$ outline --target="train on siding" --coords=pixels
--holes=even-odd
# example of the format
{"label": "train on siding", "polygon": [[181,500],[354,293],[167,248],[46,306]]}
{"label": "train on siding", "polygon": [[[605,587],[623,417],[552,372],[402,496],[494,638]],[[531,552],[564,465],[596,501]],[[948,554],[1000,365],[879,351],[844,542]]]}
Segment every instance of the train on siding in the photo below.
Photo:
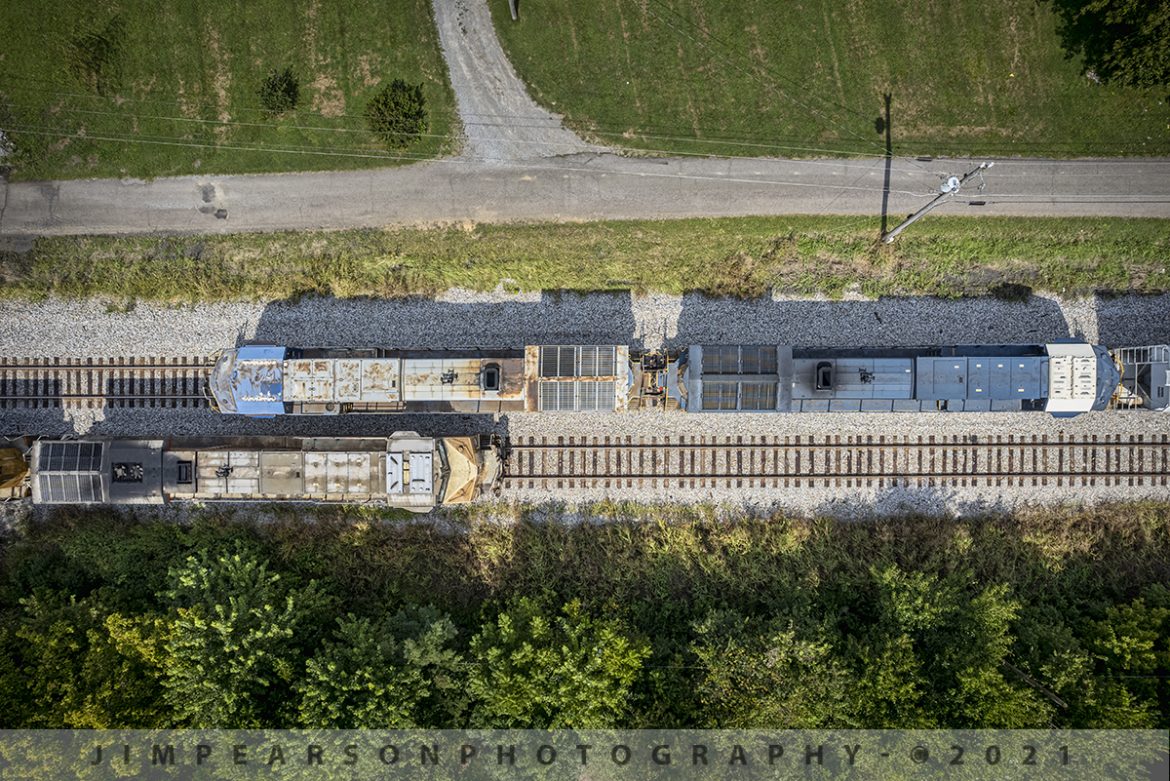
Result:
{"label": "train on siding", "polygon": [[1166,410],[1170,402],[1170,345],[1113,349],[1078,341],[1025,345],[981,345],[905,348],[812,348],[777,345],[691,346],[681,350],[633,350],[625,346],[542,345],[510,350],[460,350],[420,351],[391,349],[301,348],[253,344],[223,351],[217,357],[206,388],[212,406],[222,413],[264,418],[286,415],[410,412],[506,413],[515,412],[608,412],[647,409],[678,410],[693,413],[740,412],[807,412],[1044,411],[1059,417],[1117,408]]}
{"label": "train on siding", "polygon": [[504,444],[495,436],[429,438],[413,432],[400,432],[384,438],[322,438],[250,437],[183,439],[12,440],[0,447],[0,494],[9,499],[30,499],[35,504],[159,504],[190,502],[284,501],[329,504],[369,504],[423,513],[439,505],[465,504],[492,490],[502,470]]}

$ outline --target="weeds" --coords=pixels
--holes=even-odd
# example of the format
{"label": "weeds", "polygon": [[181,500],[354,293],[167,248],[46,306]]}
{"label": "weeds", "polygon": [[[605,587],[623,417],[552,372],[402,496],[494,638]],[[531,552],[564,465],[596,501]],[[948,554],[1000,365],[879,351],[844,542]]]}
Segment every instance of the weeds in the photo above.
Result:
{"label": "weeds", "polygon": [[1024,301],[1032,289],[1066,295],[1156,293],[1170,290],[1170,222],[1153,219],[1056,219],[939,217],[921,225],[892,247],[876,243],[877,225],[863,227],[852,217],[777,217],[551,224],[543,223],[434,228],[405,228],[174,237],[56,237],[39,239],[27,253],[0,252],[0,296],[35,299],[48,295],[176,302],[291,299],[304,295],[393,298],[433,295],[453,287],[483,290],[651,291],[677,294],[693,291],[748,298],[769,293],[839,297],[849,290],[870,295],[992,296]]}

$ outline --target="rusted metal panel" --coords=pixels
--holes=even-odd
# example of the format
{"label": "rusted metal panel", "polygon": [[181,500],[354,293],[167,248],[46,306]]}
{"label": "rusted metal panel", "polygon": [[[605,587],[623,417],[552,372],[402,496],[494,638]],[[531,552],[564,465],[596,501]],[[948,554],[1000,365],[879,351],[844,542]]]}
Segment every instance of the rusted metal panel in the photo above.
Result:
{"label": "rusted metal panel", "polygon": [[334,376],[334,400],[341,402],[354,402],[362,400],[362,361],[353,359],[340,359],[333,362]]}
{"label": "rusted metal panel", "polygon": [[331,401],[335,399],[335,388],[334,365],[336,361],[329,359],[298,359],[284,362],[284,382],[283,397],[285,401]]}
{"label": "rusted metal panel", "polygon": [[305,452],[304,457],[304,483],[306,493],[312,495],[321,495],[327,493],[327,454],[320,452]]}
{"label": "rusted metal panel", "polygon": [[396,359],[365,359],[361,361],[360,400],[367,403],[388,402],[397,402],[400,396],[399,387],[400,361]]}

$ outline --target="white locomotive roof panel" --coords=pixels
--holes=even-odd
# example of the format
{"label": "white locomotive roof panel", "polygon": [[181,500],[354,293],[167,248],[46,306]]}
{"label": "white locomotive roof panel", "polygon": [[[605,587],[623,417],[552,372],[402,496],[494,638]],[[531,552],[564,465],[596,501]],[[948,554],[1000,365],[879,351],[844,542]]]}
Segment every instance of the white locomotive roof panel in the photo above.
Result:
{"label": "white locomotive roof panel", "polygon": [[335,497],[365,497],[383,493],[380,453],[345,451],[322,452],[304,451],[263,451],[238,449],[216,450],[197,451],[197,461],[195,498],[240,497],[244,498],[279,497],[306,498],[330,496]]}
{"label": "white locomotive roof panel", "polygon": [[405,401],[455,401],[478,400],[484,396],[481,384],[480,372],[484,361],[480,358],[409,358],[404,360],[403,373],[403,397]]}
{"label": "white locomotive roof panel", "polygon": [[319,359],[291,359],[284,362],[283,402],[392,402],[398,399],[398,377],[401,360],[391,358],[363,359]]}
{"label": "white locomotive roof panel", "polygon": [[385,476],[387,502],[397,506],[429,507],[435,500],[435,490],[434,475],[435,463],[433,450],[435,441],[427,439],[397,439],[391,443],[386,459]]}
{"label": "white locomotive roof panel", "polygon": [[1097,395],[1097,379],[1098,357],[1091,345],[1082,343],[1053,343],[1045,346],[1049,356],[1049,370],[1048,401],[1044,409],[1050,412],[1084,412],[1092,409]]}

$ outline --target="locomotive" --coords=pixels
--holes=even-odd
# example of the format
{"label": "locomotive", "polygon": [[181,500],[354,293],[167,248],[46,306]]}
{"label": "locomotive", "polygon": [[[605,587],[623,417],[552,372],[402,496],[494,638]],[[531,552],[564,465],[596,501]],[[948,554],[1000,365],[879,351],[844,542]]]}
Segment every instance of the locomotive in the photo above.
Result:
{"label": "locomotive", "polygon": [[202,438],[55,440],[14,440],[0,448],[0,488],[7,498],[28,498],[35,504],[163,504],[175,502],[276,501],[330,504],[372,504],[424,514],[438,506],[465,504],[492,490],[501,472],[505,445],[495,436],[429,438],[413,432],[399,432],[387,437],[349,438],[243,437]]}
{"label": "locomotive", "polygon": [[544,345],[520,349],[420,351],[373,348],[294,348],[275,345],[246,345],[219,353],[206,389],[212,406],[222,413],[264,418],[282,415],[330,415],[367,412],[620,412],[642,409],[676,410],[688,413],[765,412],[808,412],[1043,411],[1058,417],[1117,408],[1167,409],[1170,404],[1170,345],[1114,349],[1072,340],[1030,345],[974,345],[886,348],[813,348],[782,345],[697,345],[678,350],[634,350],[626,346]]}

